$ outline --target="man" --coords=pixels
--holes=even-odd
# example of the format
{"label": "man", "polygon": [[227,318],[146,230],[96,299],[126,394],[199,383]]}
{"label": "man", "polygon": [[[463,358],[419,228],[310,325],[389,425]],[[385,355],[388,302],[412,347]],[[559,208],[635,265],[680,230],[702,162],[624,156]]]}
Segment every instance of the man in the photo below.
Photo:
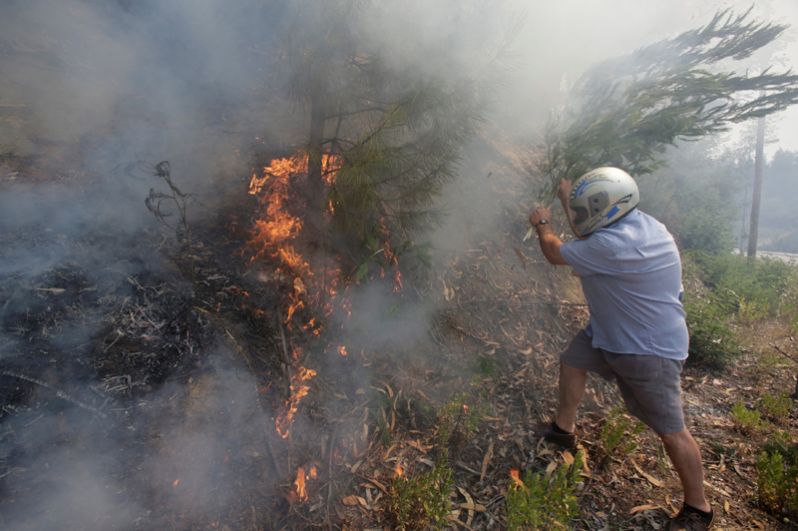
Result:
{"label": "man", "polygon": [[529,218],[537,233],[543,254],[553,265],[569,265],[579,277],[590,312],[589,325],[575,336],[560,358],[559,405],[556,418],[544,431],[545,439],[563,447],[574,447],[576,411],[584,392],[587,371],[595,372],[607,379],[615,379],[630,413],[638,417],[659,435],[680,478],[684,492],[684,506],[668,525],[671,530],[706,530],[712,525],[713,513],[704,493],[702,463],[699,447],[685,426],[680,391],[680,375],[688,349],[688,334],[681,299],[681,261],[675,242],[663,224],[637,209],[639,193],[636,183],[625,171],[603,166],[584,175],[572,187],[567,180],[560,184],[558,195],[572,230],[578,239],[563,243],[550,227],[551,211],[544,207],[537,208]]}

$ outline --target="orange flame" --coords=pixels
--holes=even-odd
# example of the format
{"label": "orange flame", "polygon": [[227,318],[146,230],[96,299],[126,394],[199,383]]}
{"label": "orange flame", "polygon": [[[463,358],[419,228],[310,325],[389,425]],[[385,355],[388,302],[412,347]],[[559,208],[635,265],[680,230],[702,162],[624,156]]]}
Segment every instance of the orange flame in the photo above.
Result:
{"label": "orange flame", "polygon": [[403,284],[401,271],[396,267],[394,274],[394,284],[393,291],[396,293],[400,293],[403,289]]}
{"label": "orange flame", "polygon": [[[249,194],[257,196],[260,207],[259,219],[254,222],[248,243],[252,261],[266,256],[276,261],[275,271],[280,276],[290,280],[290,287],[284,298],[282,321],[290,330],[297,320],[299,328],[317,337],[321,334],[322,326],[318,319],[311,313],[318,312],[328,317],[334,310],[341,270],[334,267],[314,268],[300,250],[300,239],[304,226],[303,219],[292,213],[291,208],[302,210],[301,198],[291,196],[293,182],[308,173],[308,156],[303,152],[290,157],[274,159],[259,173],[253,173],[249,185]],[[282,438],[287,438],[301,399],[309,393],[307,382],[315,376],[316,371],[296,365],[289,386],[289,397],[285,402],[285,411],[275,419],[275,428]],[[323,153],[322,159],[323,171],[322,177],[327,186],[332,186],[343,163],[340,157]],[[299,353],[295,349],[293,359],[299,361]]]}
{"label": "orange flame", "polygon": [[341,356],[345,357],[348,356],[348,352],[345,345],[340,345],[338,348],[338,352]]}
{"label": "orange flame", "polygon": [[401,477],[404,475],[404,471],[401,465],[397,462],[394,468],[394,473],[396,478]]}
{"label": "orange flame", "polygon": [[511,469],[509,473],[511,479],[513,483],[516,488],[526,489],[526,486],[520,478],[519,470],[515,469]]}
{"label": "orange flame", "polygon": [[316,465],[311,465],[307,472],[305,471],[305,467],[300,467],[297,469],[296,476],[294,483],[294,491],[298,500],[301,501],[307,500],[308,496],[307,491],[307,481],[317,479],[318,473]]}
{"label": "orange flame", "polygon": [[275,428],[282,438],[288,438],[293,419],[298,409],[300,401],[309,393],[310,387],[305,383],[316,376],[316,371],[300,366],[292,377],[290,387],[290,397],[286,402],[286,411],[275,419]]}
{"label": "orange flame", "polygon": [[[335,298],[337,294],[337,279],[340,275],[340,269],[334,268],[323,269],[320,275],[316,275],[308,260],[297,249],[296,243],[304,227],[301,217],[292,214],[288,209],[292,180],[308,172],[308,159],[306,154],[298,154],[291,157],[274,159],[263,170],[261,175],[254,173],[250,180],[249,193],[258,196],[261,206],[261,218],[255,221],[248,244],[252,251],[252,260],[267,256],[278,260],[278,272],[291,277],[293,283],[283,321],[289,326],[296,317],[298,311],[320,305],[321,298]],[[328,186],[333,184],[342,164],[342,158],[329,154],[322,154],[323,180]],[[301,327],[318,337],[315,321],[312,317]],[[322,303],[325,315],[332,314],[333,304]]]}
{"label": "orange flame", "polygon": [[306,479],[305,472],[303,467],[299,467],[297,470],[296,477],[295,482],[294,480],[295,491],[299,500],[303,501],[307,499],[306,484]]}

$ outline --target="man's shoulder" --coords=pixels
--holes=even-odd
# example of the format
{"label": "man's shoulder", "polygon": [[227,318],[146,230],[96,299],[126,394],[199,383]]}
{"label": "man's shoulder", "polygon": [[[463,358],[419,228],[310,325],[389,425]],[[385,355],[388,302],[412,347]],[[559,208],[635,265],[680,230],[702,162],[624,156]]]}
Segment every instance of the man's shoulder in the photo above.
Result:
{"label": "man's shoulder", "polygon": [[652,228],[656,229],[661,231],[668,232],[668,230],[664,223],[659,220],[653,216],[642,211],[638,210],[638,219],[640,224]]}
{"label": "man's shoulder", "polygon": [[672,239],[672,236],[665,225],[660,221],[654,217],[638,209],[636,209],[627,216],[619,221],[616,226],[610,226],[617,229],[613,231],[608,231],[608,234],[613,234],[617,238],[630,241],[648,242],[662,238]]}

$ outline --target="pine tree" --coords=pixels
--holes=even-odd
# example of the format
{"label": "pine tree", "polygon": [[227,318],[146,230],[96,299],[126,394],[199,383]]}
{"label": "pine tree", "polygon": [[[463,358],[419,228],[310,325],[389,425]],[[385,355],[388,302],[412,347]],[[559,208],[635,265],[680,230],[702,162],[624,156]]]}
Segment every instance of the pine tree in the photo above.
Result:
{"label": "pine tree", "polygon": [[599,64],[584,74],[574,88],[573,97],[575,104],[548,125],[544,141],[544,156],[532,170],[538,178],[546,179],[539,199],[552,198],[555,184],[562,178],[574,179],[592,168],[603,165],[619,166],[638,176],[652,172],[661,165],[664,151],[678,140],[692,140],[726,130],[733,124],[771,114],[798,102],[798,76],[789,71],[776,73],[767,68],[756,74],[722,70],[728,64],[745,59],[780,36],[788,26],[751,19],[751,8],[740,15],[728,10],[718,11],[706,25],[642,48],[629,55]]}
{"label": "pine tree", "polygon": [[[355,266],[377,254],[385,242],[395,252],[411,245],[416,229],[426,226],[435,216],[435,199],[443,184],[454,177],[461,149],[474,131],[479,118],[477,85],[465,75],[454,79],[392,60],[379,44],[361,33],[361,18],[372,3],[365,1],[342,0],[335,2],[297,3],[289,15],[295,22],[288,27],[284,52],[291,72],[290,93],[303,105],[308,117],[308,194],[311,214],[321,231],[325,230],[320,214],[330,204],[334,213],[334,235],[336,243],[343,244]],[[336,155],[339,161],[334,182],[328,186],[324,184],[325,169],[322,163],[324,153]]]}

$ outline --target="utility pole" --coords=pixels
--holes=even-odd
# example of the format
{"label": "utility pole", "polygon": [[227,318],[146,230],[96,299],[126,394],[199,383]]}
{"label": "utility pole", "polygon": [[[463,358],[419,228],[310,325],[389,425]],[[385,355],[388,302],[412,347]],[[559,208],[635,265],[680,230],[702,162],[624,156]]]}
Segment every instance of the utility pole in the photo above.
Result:
{"label": "utility pole", "polygon": [[757,129],[755,159],[755,169],[750,218],[748,246],[747,255],[750,262],[756,257],[756,253],[758,240],[758,229],[760,210],[761,196],[764,173],[764,148],[765,126],[765,117],[759,117],[757,125]]}

